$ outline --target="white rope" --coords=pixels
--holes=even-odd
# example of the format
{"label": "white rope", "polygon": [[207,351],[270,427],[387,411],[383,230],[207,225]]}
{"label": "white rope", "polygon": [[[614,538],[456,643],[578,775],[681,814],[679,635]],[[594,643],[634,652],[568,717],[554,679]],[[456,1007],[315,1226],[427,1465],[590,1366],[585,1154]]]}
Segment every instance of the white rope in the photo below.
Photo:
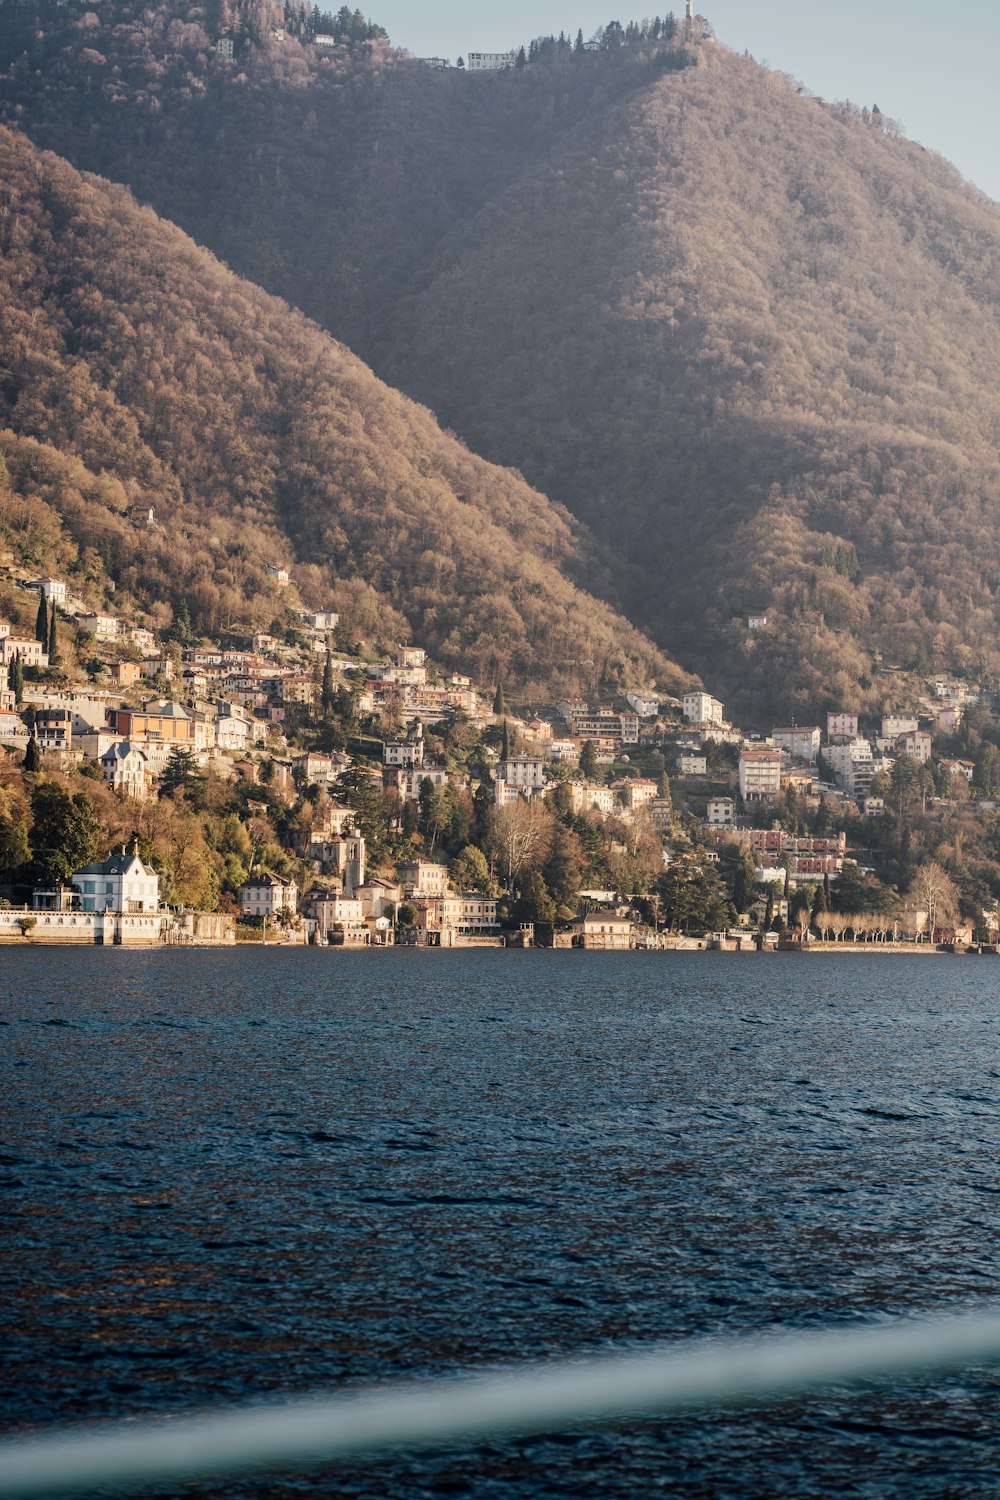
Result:
{"label": "white rope", "polygon": [[0,1443],[0,1497],[56,1496],[255,1471],[313,1467],[344,1459],[368,1458],[414,1447],[470,1442],[489,1436],[539,1433],[690,1408],[789,1397],[827,1386],[949,1371],[1000,1359],[1000,1313],[990,1312],[925,1321],[667,1347],[639,1354],[530,1366],[486,1374],[266,1405],[31,1437]]}

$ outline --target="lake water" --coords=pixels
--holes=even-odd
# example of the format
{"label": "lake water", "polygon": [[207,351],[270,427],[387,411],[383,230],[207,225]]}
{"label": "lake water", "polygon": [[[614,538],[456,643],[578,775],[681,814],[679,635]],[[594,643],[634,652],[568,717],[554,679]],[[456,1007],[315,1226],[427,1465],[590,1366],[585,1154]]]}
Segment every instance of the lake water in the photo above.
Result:
{"label": "lake water", "polygon": [[[1000,1298],[1000,966],[988,959],[545,953],[357,953],[242,949],[226,952],[0,951],[0,1427],[149,1412],[693,1336],[830,1325],[927,1309],[954,1309]],[[543,1497],[995,1496],[1000,1488],[1000,1369],[914,1387],[458,1450],[316,1475],[195,1486],[196,1496]]]}

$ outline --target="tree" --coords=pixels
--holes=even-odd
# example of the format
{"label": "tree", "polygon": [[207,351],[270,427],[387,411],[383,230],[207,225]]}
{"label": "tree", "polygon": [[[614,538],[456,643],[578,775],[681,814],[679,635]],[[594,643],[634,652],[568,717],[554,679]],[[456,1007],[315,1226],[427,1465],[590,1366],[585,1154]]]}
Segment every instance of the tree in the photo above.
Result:
{"label": "tree", "polygon": [[510,740],[508,720],[504,716],[502,727],[501,760],[505,761],[509,759],[510,753]]}
{"label": "tree", "polygon": [[584,856],[579,836],[561,823],[555,824],[547,858],[542,870],[547,886],[559,907],[570,909],[575,908],[584,872]]}
{"label": "tree", "polygon": [[491,886],[488,863],[482,851],[474,845],[466,845],[455,858],[452,865],[452,879],[457,889],[473,890],[484,893],[488,892]]}
{"label": "tree", "polygon": [[59,652],[57,634],[57,611],[53,603],[50,613],[48,647],[49,666],[55,666],[59,660]]}
{"label": "tree", "polygon": [[497,716],[502,716],[506,714],[506,704],[502,682],[498,681],[495,692],[493,703],[493,713]]}
{"label": "tree", "polygon": [[544,862],[550,848],[554,823],[551,815],[541,802],[536,799],[530,803],[520,800],[495,810],[488,837],[488,849],[497,862],[512,895],[516,882],[523,872],[539,868]]}
{"label": "tree", "polygon": [[918,866],[910,885],[910,893],[916,900],[921,911],[926,914],[930,940],[934,941],[934,933],[939,929],[953,926],[957,922],[959,914],[959,892],[957,886],[940,864],[934,861],[927,861]]}
{"label": "tree", "polygon": [[531,871],[526,874],[519,883],[517,896],[511,907],[511,919],[516,923],[528,923],[551,928],[556,916],[556,906],[546,886],[543,876],[537,871]]}
{"label": "tree", "polygon": [[775,913],[775,906],[773,886],[769,883],[763,926],[765,931],[770,931],[773,925]]}
{"label": "tree", "polygon": [[36,639],[41,645],[44,651],[48,649],[49,637],[48,604],[44,591],[40,595],[38,610],[36,616],[35,635]]}
{"label": "tree", "polygon": [[337,780],[337,789],[345,804],[353,810],[358,831],[365,837],[368,861],[374,866],[378,865],[384,857],[387,843],[386,834],[385,809],[381,789],[374,784],[371,776],[365,768],[355,765],[345,770]]}
{"label": "tree", "polygon": [[42,767],[42,758],[39,744],[36,737],[33,733],[29,740],[22,763],[24,770],[36,774]]}
{"label": "tree", "polygon": [[32,827],[30,833],[32,872],[40,881],[52,884],[67,881],[74,871],[92,861],[98,852],[99,827],[89,799],[81,792],[71,796],[58,782],[45,780],[37,782],[31,792]]}
{"label": "tree", "polygon": [[734,907],[738,913],[746,912],[754,900],[756,892],[756,865],[746,846],[741,846],[736,858],[729,883]]}
{"label": "tree", "polygon": [[516,58],[516,70],[523,70],[526,65],[526,56],[524,47],[522,45]]}
{"label": "tree", "polygon": [[579,28],[577,34],[574,45],[574,53],[579,56],[585,52],[584,36],[581,28]]}
{"label": "tree", "polygon": [[160,778],[159,789],[160,796],[173,796],[178,792],[183,792],[189,796],[194,803],[198,802],[206,787],[208,778],[198,765],[193,750],[178,746],[171,754]]}
{"label": "tree", "polygon": [[15,705],[19,706],[23,703],[24,689],[24,669],[23,662],[20,652],[16,652],[12,662],[9,675],[10,679],[10,687],[14,695]]}
{"label": "tree", "polygon": [[327,650],[324,664],[321,693],[321,706],[324,717],[328,716],[332,711],[334,700],[332,657],[331,652]]}
{"label": "tree", "polygon": [[597,770],[597,756],[596,747],[593,741],[588,739],[582,746],[579,761],[579,767],[581,774],[592,780]]}
{"label": "tree", "polygon": [[702,932],[724,928],[728,920],[730,908],[727,893],[714,867],[696,856],[675,861],[660,879],[657,886],[665,921],[670,928],[684,932]]}

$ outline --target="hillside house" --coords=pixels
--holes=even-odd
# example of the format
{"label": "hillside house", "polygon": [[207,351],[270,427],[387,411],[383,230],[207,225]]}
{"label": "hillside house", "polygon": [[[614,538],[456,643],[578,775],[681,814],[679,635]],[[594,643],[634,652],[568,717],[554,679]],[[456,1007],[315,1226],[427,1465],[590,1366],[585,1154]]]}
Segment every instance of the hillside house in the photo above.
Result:
{"label": "hillside house", "polygon": [[116,913],[155,913],[159,907],[159,878],[156,872],[145,865],[134,848],[130,853],[123,847],[120,853],[109,855],[105,861],[82,867],[73,873],[72,885],[80,893],[80,909],[86,912],[110,911]]}
{"label": "hillside house", "polygon": [[819,726],[797,727],[773,728],[771,738],[776,746],[787,753],[792,759],[814,762],[819,754],[822,737]]}
{"label": "hillside house", "polygon": [[100,758],[101,771],[109,785],[119,796],[131,798],[137,801],[144,801],[151,794],[154,778],[148,758],[140,748],[127,742],[119,741],[107,748]]}
{"label": "hillside house", "polygon": [[858,736],[858,715],[838,711],[827,714],[827,736],[831,739],[837,739],[841,738],[854,739]]}
{"label": "hillside house", "polygon": [[88,634],[94,636],[96,640],[108,642],[117,640],[121,629],[121,623],[117,617],[99,612],[89,612],[80,614],[75,617],[78,628]]}
{"label": "hillside house", "polygon": [[265,871],[247,881],[241,891],[241,907],[244,917],[270,919],[285,911],[293,916],[297,913],[298,890],[296,882]]}
{"label": "hillside house", "polygon": [[724,723],[724,708],[721,702],[705,692],[698,691],[684,694],[682,708],[684,720],[690,724]]}
{"label": "hillside house", "polygon": [[449,888],[448,867],[435,861],[416,859],[402,862],[397,866],[397,874],[407,900],[417,897],[434,897],[446,895]]}
{"label": "hillside house", "polygon": [[783,763],[781,753],[776,749],[761,748],[743,751],[739,761],[739,791],[744,802],[769,799],[780,794],[782,767]]}

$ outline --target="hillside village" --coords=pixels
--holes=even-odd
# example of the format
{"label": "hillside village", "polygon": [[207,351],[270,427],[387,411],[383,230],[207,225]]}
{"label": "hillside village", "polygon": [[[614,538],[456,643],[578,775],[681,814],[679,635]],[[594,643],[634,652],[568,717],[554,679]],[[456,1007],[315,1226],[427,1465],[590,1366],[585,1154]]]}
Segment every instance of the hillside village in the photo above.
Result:
{"label": "hillside village", "polygon": [[[515,943],[606,948],[701,946],[766,947],[822,941],[997,942],[1000,865],[975,865],[970,825],[988,840],[997,822],[1000,752],[988,737],[994,702],[980,685],[895,671],[907,705],[868,724],[850,711],[830,711],[823,723],[749,732],[727,720],[723,704],[703,689],[672,698],[640,687],[600,699],[507,704],[503,686],[437,671],[420,645],[404,644],[388,655],[343,642],[338,611],[302,608],[289,570],[268,568],[288,607],[269,632],[212,642],[192,640],[183,615],[167,633],[86,602],[64,578],[34,575],[9,554],[0,576],[12,619],[0,619],[0,937],[11,941],[178,942],[276,941],[361,946]],[[745,621],[751,637],[770,628],[762,611]]]}

